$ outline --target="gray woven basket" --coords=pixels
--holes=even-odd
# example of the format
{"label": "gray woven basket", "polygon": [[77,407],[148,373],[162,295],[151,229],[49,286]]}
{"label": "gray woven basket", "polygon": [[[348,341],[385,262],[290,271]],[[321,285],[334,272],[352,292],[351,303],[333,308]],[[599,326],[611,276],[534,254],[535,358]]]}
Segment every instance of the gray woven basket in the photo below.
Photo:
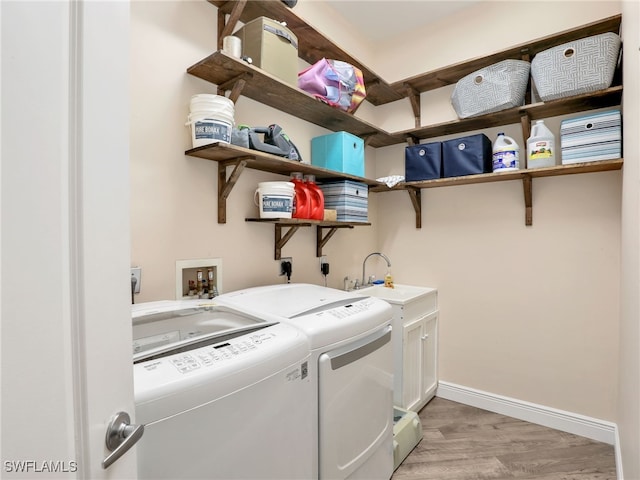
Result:
{"label": "gray woven basket", "polygon": [[464,77],[457,82],[451,97],[452,104],[459,118],[467,118],[495,112],[519,106],[523,104],[529,78],[530,66],[529,62],[518,60],[505,60],[474,72]]}
{"label": "gray woven basket", "polygon": [[618,60],[621,41],[617,34],[609,32],[566,43],[538,53],[533,59],[531,65],[532,77],[540,99],[546,101],[563,98],[608,88],[612,82]]}

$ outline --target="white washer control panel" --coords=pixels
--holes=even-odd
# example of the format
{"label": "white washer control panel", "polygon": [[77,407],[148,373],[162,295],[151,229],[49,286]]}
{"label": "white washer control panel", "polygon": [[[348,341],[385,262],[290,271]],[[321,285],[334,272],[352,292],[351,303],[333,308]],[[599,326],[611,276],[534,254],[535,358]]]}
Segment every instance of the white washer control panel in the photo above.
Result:
{"label": "white washer control panel", "polygon": [[363,299],[327,310],[321,312],[317,314],[318,316],[327,315],[334,317],[337,319],[345,319],[358,314],[366,314],[371,309],[375,302],[372,298],[363,298]]}
{"label": "white washer control panel", "polygon": [[164,398],[161,416],[172,415],[176,408],[187,409],[251,385],[277,372],[282,383],[310,382],[307,372],[310,349],[307,337],[297,329],[285,324],[276,324],[232,338],[222,339],[210,339],[208,344],[201,342],[170,350],[157,357],[133,363],[136,406]]}
{"label": "white washer control panel", "polygon": [[191,353],[185,353],[173,356],[169,360],[179,372],[186,373],[202,367],[206,367],[221,362],[231,360],[260,347],[274,338],[275,334],[269,332],[267,333],[257,332],[248,336],[244,336],[241,340],[226,342],[220,344],[198,349]]}

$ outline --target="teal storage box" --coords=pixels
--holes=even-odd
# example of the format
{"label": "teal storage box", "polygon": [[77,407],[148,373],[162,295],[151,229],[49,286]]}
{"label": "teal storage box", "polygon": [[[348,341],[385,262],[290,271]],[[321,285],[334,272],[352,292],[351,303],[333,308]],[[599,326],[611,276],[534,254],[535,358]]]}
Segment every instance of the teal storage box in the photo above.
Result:
{"label": "teal storage box", "polygon": [[364,148],[364,143],[362,139],[347,132],[341,132],[343,131],[312,138],[311,143],[311,165],[357,176],[364,177],[365,173]]}

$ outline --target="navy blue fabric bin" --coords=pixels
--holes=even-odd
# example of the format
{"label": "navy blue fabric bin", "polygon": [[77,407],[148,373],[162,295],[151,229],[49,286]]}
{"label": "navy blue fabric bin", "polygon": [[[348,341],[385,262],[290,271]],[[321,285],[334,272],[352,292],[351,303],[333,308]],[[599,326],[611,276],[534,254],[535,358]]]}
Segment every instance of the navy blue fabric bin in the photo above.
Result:
{"label": "navy blue fabric bin", "polygon": [[477,134],[458,138],[442,142],[442,159],[443,177],[451,177],[487,173],[492,173],[492,142],[485,134]]}
{"label": "navy blue fabric bin", "polygon": [[442,146],[441,142],[431,142],[433,143],[419,144],[405,147],[405,178],[406,182],[436,179],[442,177]]}

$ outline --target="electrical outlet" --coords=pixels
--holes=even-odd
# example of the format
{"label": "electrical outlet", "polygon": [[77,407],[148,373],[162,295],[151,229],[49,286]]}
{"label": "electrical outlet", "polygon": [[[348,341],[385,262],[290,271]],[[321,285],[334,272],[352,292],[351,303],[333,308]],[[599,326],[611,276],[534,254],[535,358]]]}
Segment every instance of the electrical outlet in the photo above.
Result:
{"label": "electrical outlet", "polygon": [[290,262],[292,268],[293,264],[293,262],[292,257],[280,257],[282,258],[278,261],[279,263],[279,267],[280,269],[279,274],[280,276],[284,276],[285,275],[284,266],[283,267],[284,262]]}
{"label": "electrical outlet", "polygon": [[319,258],[320,268],[321,273],[323,270],[323,265],[327,263],[328,263],[328,259],[326,255],[323,255]]}
{"label": "electrical outlet", "polygon": [[133,278],[135,278],[136,282],[135,286],[134,293],[140,293],[141,285],[141,267],[132,267],[131,270],[131,277],[133,282]]}
{"label": "electrical outlet", "polygon": [[330,269],[330,266],[326,255],[324,255],[320,257],[320,271],[323,276],[324,276],[325,280],[325,287],[326,285],[326,278],[329,273]]}

